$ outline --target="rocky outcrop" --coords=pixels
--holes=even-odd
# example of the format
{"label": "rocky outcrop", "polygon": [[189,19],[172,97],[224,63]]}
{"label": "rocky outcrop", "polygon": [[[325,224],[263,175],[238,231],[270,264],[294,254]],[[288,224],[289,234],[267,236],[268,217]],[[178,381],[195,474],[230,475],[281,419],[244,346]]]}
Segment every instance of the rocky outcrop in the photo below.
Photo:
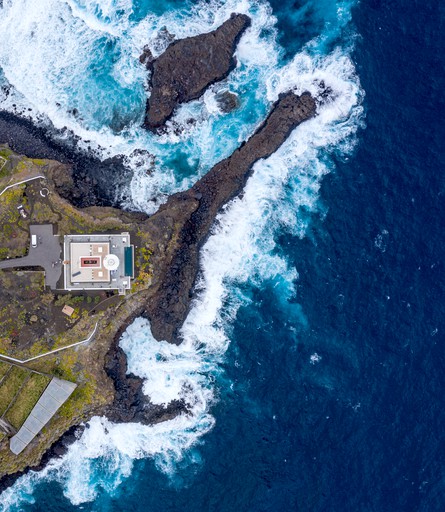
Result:
{"label": "rocky outcrop", "polygon": [[215,98],[219,108],[222,112],[227,113],[231,112],[239,107],[239,99],[237,95],[229,91],[223,91],[216,94]]}
{"label": "rocky outcrop", "polygon": [[[103,206],[113,206],[117,204],[120,198],[116,198],[116,190],[123,190],[132,174],[124,164],[124,157],[117,156],[102,161],[92,152],[87,152],[77,147],[77,138],[66,130],[57,130],[50,123],[46,126],[33,124],[31,120],[0,110],[0,143],[6,143],[11,149],[20,154],[26,155],[30,158],[51,159],[70,166],[72,170],[72,186],[65,187],[58,190],[61,196],[68,200],[77,207],[84,207],[96,205]],[[110,187],[110,181],[116,186]]]}
{"label": "rocky outcrop", "polygon": [[260,159],[268,157],[278,149],[295,127],[315,114],[316,102],[308,92],[298,96],[291,92],[280,96],[265,121],[248,140],[229,157],[217,164],[189,190],[171,196],[158,212],[147,221],[158,239],[168,241],[160,259],[153,263],[156,273],[155,280],[157,287],[152,299],[148,302],[145,311],[151,322],[152,333],[156,339],[179,343],[179,331],[189,310],[199,265],[199,251],[207,237],[216,216],[224,204],[236,196],[242,191],[255,163]]}
{"label": "rocky outcrop", "polygon": [[200,97],[208,86],[226,77],[236,67],[236,60],[233,55],[240,37],[250,24],[250,17],[240,14],[233,15],[217,29],[209,33],[187,38],[173,42],[159,58],[152,60],[150,52],[145,48],[141,60],[151,71],[151,77],[150,81],[151,95],[147,103],[144,127],[151,130],[155,130],[163,125],[172,115],[177,105]]}
{"label": "rocky outcrop", "polygon": [[105,370],[107,374],[113,381],[115,392],[114,400],[104,412],[108,419],[116,423],[129,422],[138,422],[146,425],[150,425],[171,419],[182,413],[186,413],[187,409],[183,403],[179,401],[173,401],[165,406],[152,404],[149,399],[143,392],[143,379],[132,374],[127,373],[128,368],[126,355],[119,345],[120,337],[131,322],[143,313],[143,308],[136,310],[128,317],[115,336],[112,344],[105,358]]}

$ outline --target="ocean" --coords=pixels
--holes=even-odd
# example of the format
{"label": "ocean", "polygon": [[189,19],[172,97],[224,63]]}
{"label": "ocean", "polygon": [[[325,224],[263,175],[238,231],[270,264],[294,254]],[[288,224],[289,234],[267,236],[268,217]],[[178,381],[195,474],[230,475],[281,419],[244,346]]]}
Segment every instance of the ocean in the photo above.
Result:
{"label": "ocean", "polygon": [[[318,94],[321,80],[332,89],[331,99],[320,107],[318,117],[299,126],[274,156],[257,163],[244,193],[221,212],[201,255],[201,271],[194,304],[182,330],[183,343],[178,347],[153,340],[147,320],[136,319],[119,341],[128,356],[129,370],[145,379],[144,391],[156,404],[182,397],[193,414],[150,427],[134,424],[114,425],[104,418],[93,418],[65,456],[49,464],[41,473],[28,473],[0,496],[1,510],[40,511],[282,511],[439,512],[445,510],[445,365],[444,200],[443,53],[444,6],[438,2],[299,0],[239,0],[195,2],[136,0],[3,0],[0,17],[0,109],[28,116],[38,125],[65,128],[101,158],[123,154],[133,177],[114,199],[124,207],[153,213],[171,192],[185,189],[214,164],[231,153],[259,124],[280,92],[290,89]],[[167,43],[157,34],[164,26],[177,37],[190,36],[217,27],[232,12],[247,12],[254,21],[237,48],[238,66],[223,85],[215,85],[202,98],[180,108],[166,134],[156,138],[140,129],[145,107],[144,73],[136,61],[145,43],[160,54]],[[228,114],[219,113],[214,96],[224,86],[239,95],[241,107]],[[134,150],[143,148],[156,156],[156,168],[148,175],[149,160]],[[186,122],[191,116],[197,121],[192,128]]]}

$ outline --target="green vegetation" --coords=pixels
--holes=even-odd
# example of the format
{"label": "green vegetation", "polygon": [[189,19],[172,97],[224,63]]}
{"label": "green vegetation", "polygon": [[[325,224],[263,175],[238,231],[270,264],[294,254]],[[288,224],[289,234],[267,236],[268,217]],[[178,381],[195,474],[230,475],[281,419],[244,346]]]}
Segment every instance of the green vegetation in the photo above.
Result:
{"label": "green vegetation", "polygon": [[[136,274],[139,278],[134,291],[143,292],[123,297],[103,291],[80,293],[53,292],[44,288],[43,271],[0,271],[0,352],[21,359],[26,359],[86,339],[98,321],[99,325],[94,341],[34,360],[24,368],[0,362],[0,415],[17,429],[22,425],[53,375],[77,384],[76,390],[23,453],[17,456],[10,453],[8,440],[0,431],[0,476],[22,470],[39,462],[44,451],[71,426],[87,420],[93,414],[102,414],[115,397],[114,385],[104,371],[104,362],[112,341],[128,318],[146,302],[152,277],[152,234],[143,216],[104,207],[92,207],[78,210],[58,194],[59,189],[69,190],[73,185],[69,170],[56,162],[25,158],[0,145],[0,155],[8,160],[5,166],[6,175],[2,177],[0,168],[0,191],[9,184],[44,174],[47,178],[34,180],[10,189],[0,199],[0,259],[24,255],[30,246],[29,224],[51,223],[59,236],[70,233],[129,232],[137,249],[135,255]],[[75,312],[72,317],[62,314],[64,304],[74,307]],[[16,209],[21,203],[24,207],[26,218]]]}
{"label": "green vegetation", "polygon": [[39,159],[30,159],[16,154],[6,145],[0,143],[0,192],[5,187],[10,184],[15,175],[17,179],[14,181],[20,181],[37,175],[42,173],[42,167],[48,167],[48,161]]}
{"label": "green vegetation", "polygon": [[27,343],[33,342],[45,333],[45,325],[39,321],[42,317],[51,318],[49,310],[53,297],[51,293],[49,305],[46,301],[48,294],[44,293],[44,277],[43,272],[31,271],[0,271],[0,351],[9,355],[19,352],[22,347],[22,340]]}
{"label": "green vegetation", "polygon": [[45,389],[49,383],[51,379],[47,376],[35,373],[32,373],[29,379],[25,383],[21,389],[14,402],[7,412],[5,416],[7,420],[12,426],[18,430],[22,425],[30,413]]}
{"label": "green vegetation", "polygon": [[24,256],[27,250],[29,238],[28,230],[29,220],[22,218],[17,207],[22,204],[26,211],[28,207],[27,200],[24,195],[25,185],[20,185],[9,189],[0,196],[0,233],[1,249],[0,257],[3,259],[8,256],[12,258]]}
{"label": "green vegetation", "polygon": [[[137,269],[137,278],[133,282],[131,292],[134,293],[149,286],[152,275],[151,261],[151,257],[153,253],[147,244],[146,246],[136,250],[135,259],[135,265]],[[138,236],[142,235],[138,231]],[[140,238],[143,240],[143,237]]]}
{"label": "green vegetation", "polygon": [[13,154],[11,150],[7,149],[0,145],[0,188],[4,188],[1,185],[5,184],[7,180],[5,179],[11,174],[9,162],[9,157]]}
{"label": "green vegetation", "polygon": [[40,194],[40,186],[34,182],[28,183],[27,193],[33,205],[33,217],[35,221],[43,223],[50,223],[57,224],[57,228],[58,234],[63,235],[71,233],[88,233],[100,231],[115,231],[119,232],[127,228],[125,224],[118,218],[103,212],[97,212],[97,217],[91,215],[85,211],[81,211],[74,208],[66,201],[56,194],[50,193],[48,197],[42,198]]}
{"label": "green vegetation", "polygon": [[43,159],[31,159],[34,165],[40,166],[44,166],[48,165],[48,161]]}
{"label": "green vegetation", "polygon": [[0,386],[0,415],[3,415],[23,384],[25,380],[29,375],[29,371],[21,367],[13,366],[12,368],[5,378]]}
{"label": "green vegetation", "polygon": [[4,377],[11,367],[11,365],[2,361],[0,361],[0,382],[3,377]]}
{"label": "green vegetation", "polygon": [[13,151],[3,146],[0,149],[0,156],[5,159],[7,160],[13,153]]}
{"label": "green vegetation", "polygon": [[[61,295],[58,295],[56,300],[55,301],[55,306],[60,306],[69,305],[73,307],[83,303],[86,299],[87,298],[83,295],[72,296],[71,294],[65,294]],[[87,303],[91,303],[92,299],[92,298],[88,297],[89,301],[87,299]]]}
{"label": "green vegetation", "polygon": [[0,155],[0,178],[2,178],[6,177],[9,173],[7,166],[6,168],[7,159],[6,159]]}
{"label": "green vegetation", "polygon": [[77,383],[78,386],[70,397],[62,406],[57,413],[57,417],[67,420],[76,416],[81,411],[95,403],[103,403],[107,398],[103,391],[99,386],[94,374],[94,365],[90,364],[91,368],[86,365],[85,356],[82,352],[71,350],[58,353],[57,359],[43,359],[32,364],[32,368],[37,371],[44,371],[62,379]]}

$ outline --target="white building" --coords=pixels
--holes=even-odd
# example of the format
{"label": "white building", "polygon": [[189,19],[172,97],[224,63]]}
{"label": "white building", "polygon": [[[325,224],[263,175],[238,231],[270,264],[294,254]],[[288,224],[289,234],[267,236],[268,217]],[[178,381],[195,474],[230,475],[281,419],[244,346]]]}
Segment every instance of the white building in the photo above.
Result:
{"label": "white building", "polygon": [[134,248],[130,241],[130,236],[127,232],[118,234],[65,235],[64,240],[64,281],[66,290],[118,290],[121,295],[131,288],[131,280],[134,276]]}

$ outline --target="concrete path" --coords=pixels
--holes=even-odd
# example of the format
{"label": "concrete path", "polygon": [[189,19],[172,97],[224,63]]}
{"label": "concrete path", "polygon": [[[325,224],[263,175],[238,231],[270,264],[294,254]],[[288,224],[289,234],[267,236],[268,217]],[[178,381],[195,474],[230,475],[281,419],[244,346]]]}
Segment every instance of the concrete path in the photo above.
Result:
{"label": "concrete path", "polygon": [[48,356],[79,345],[89,342],[95,334],[97,329],[98,324],[97,321],[92,333],[91,333],[89,337],[84,340],[65,346],[59,348],[31,358],[24,360],[22,360],[1,354],[0,355],[0,360],[2,360],[19,364],[26,364],[38,359]]}
{"label": "concrete path", "polygon": [[10,439],[10,449],[16,455],[22,452],[26,447],[49,421],[78,386],[74,383],[64,380],[53,378],[43,393],[17,434]]}
{"label": "concrete path", "polygon": [[[61,276],[63,265],[61,259],[61,255],[62,247],[58,236],[53,236],[53,225],[47,224],[45,225],[30,225],[30,244],[27,257],[13,259],[0,261],[0,269],[35,266],[44,268],[45,274],[45,285],[49,286],[53,290],[57,289],[57,284]],[[32,234],[37,236],[37,247],[31,247]]]}
{"label": "concrete path", "polygon": [[[3,189],[0,193],[0,196],[9,189],[15,186],[31,181],[37,179],[47,179],[42,175],[38,174],[30,177],[24,180],[20,181],[10,184]],[[1,170],[4,164],[0,167],[0,171]],[[0,161],[0,166],[1,164],[1,159]]]}

